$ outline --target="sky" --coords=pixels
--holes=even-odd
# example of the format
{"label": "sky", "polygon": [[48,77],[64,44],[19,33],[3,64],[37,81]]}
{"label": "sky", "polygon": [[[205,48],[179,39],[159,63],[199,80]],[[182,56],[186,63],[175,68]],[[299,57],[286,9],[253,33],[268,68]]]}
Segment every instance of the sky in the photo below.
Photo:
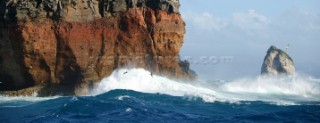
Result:
{"label": "sky", "polygon": [[180,0],[181,4],[180,12],[186,24],[187,32],[185,36],[185,41],[180,53],[181,58],[189,60],[191,64],[191,68],[197,72],[199,78],[210,80],[221,80],[219,79],[230,80],[246,77],[254,77],[260,74],[262,63],[268,49],[272,45],[284,50],[287,45],[289,45],[288,54],[293,58],[297,73],[320,78],[320,0]]}

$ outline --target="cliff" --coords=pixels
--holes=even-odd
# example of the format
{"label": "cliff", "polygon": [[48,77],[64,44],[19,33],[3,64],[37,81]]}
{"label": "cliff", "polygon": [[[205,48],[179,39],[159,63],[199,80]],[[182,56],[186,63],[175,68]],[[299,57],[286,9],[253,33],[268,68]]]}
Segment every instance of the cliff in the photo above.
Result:
{"label": "cliff", "polygon": [[39,90],[45,95],[52,95],[59,93],[82,95],[88,93],[89,89],[103,78],[111,74],[113,70],[123,67],[141,67],[151,71],[155,74],[163,75],[175,78],[193,79],[194,78],[189,69],[189,65],[179,60],[179,51],[184,41],[185,28],[185,24],[179,13],[179,8],[180,4],[178,0],[1,0],[0,5],[0,82],[1,80],[0,91],[17,90],[29,87],[43,86],[44,88]]}
{"label": "cliff", "polygon": [[267,52],[267,54],[265,57],[261,70],[261,74],[264,75],[278,76],[285,75],[292,75],[295,73],[295,69],[293,60],[292,59],[288,54],[283,51],[279,49],[274,46],[271,46]]}

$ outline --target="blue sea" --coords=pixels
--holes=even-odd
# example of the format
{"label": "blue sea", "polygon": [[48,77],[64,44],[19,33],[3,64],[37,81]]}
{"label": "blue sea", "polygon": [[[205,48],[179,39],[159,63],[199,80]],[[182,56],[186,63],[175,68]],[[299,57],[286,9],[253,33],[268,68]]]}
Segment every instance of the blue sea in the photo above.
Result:
{"label": "blue sea", "polygon": [[[165,77],[155,76],[151,77],[148,71],[141,69],[123,69],[115,71],[110,77],[103,79],[97,87],[87,96],[69,96],[37,97],[36,95],[31,97],[0,97],[0,122],[7,123],[38,122],[42,123],[59,122],[67,123],[72,122],[97,122],[108,123],[106,122],[142,123],[159,122],[182,123],[233,122],[268,122],[320,122],[320,80],[315,78],[306,76],[300,76],[281,78],[258,77],[254,78],[242,78],[237,80],[227,81],[205,81],[187,82],[171,80]],[[127,74],[122,74],[127,71]]]}

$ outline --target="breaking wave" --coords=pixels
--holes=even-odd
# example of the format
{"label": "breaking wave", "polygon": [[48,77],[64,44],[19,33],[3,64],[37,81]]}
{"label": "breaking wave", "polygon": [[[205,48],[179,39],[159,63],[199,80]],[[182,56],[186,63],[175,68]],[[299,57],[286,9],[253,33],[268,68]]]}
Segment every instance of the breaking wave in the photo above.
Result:
{"label": "breaking wave", "polygon": [[121,69],[113,72],[111,76],[104,79],[99,83],[98,87],[93,90],[89,96],[76,96],[38,97],[8,97],[0,96],[0,121],[5,122],[39,122],[112,122],[152,122],[156,121],[171,122],[265,122],[320,122],[319,116],[320,98],[319,79],[308,77],[268,78],[269,77],[246,78],[230,81],[219,80],[217,81],[204,81],[188,82],[178,81],[155,75],[151,76],[149,72],[143,69]]}
{"label": "breaking wave", "polygon": [[59,98],[58,96],[52,97],[44,97],[28,96],[11,97],[9,96],[1,96],[0,94],[0,103],[1,107],[21,107],[29,105],[34,103],[37,102],[45,101]]}
{"label": "breaking wave", "polygon": [[[239,103],[250,101],[260,101],[278,105],[320,105],[320,79],[311,77],[300,76],[298,75],[294,77],[273,78],[269,77],[261,76],[254,78],[244,78],[231,81],[217,80],[219,81],[201,81],[189,82],[179,81],[156,75],[151,76],[149,71],[142,69],[120,69],[113,72],[110,76],[103,79],[95,89],[91,92],[89,96],[94,96],[104,94],[114,90],[130,90],[143,93],[156,94],[160,94],[179,97],[183,97],[189,100],[195,100],[200,99],[207,103],[216,102]],[[8,106],[21,106],[43,101],[59,98],[59,96],[53,97],[11,97],[1,96],[0,104]],[[125,95],[118,98],[120,101],[128,96]],[[18,104],[14,104],[11,102],[21,102]]]}
{"label": "breaking wave", "polygon": [[149,71],[142,69],[121,69],[113,72],[112,75],[102,80],[96,89],[90,94],[95,95],[102,94],[114,90],[131,90],[144,93],[159,94],[163,94],[173,96],[182,96],[191,99],[195,99],[199,98],[206,102],[221,102],[240,103],[243,101],[259,101],[268,102],[273,104],[284,105],[315,104],[319,105],[320,99],[320,83],[319,79],[308,77],[303,77],[297,76],[293,77],[275,78],[260,76],[256,78],[245,78],[227,82],[222,81],[200,82],[186,82],[178,81],[155,75],[151,76]]}

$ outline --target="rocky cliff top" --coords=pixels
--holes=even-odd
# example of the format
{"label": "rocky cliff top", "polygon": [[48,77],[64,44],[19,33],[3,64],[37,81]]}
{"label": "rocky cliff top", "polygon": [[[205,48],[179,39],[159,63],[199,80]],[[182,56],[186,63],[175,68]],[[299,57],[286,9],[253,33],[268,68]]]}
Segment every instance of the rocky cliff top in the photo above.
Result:
{"label": "rocky cliff top", "polygon": [[180,5],[179,0],[0,0],[0,19],[5,20],[20,20],[24,21],[33,20],[38,18],[42,18],[46,17],[58,20],[62,19],[62,20],[70,22],[76,22],[89,21],[102,18],[100,17],[111,16],[117,13],[126,12],[130,8],[142,8],[140,7],[156,10],[161,10],[166,11],[170,13],[179,13],[179,9]]}
{"label": "rocky cliff top", "polygon": [[261,70],[261,74],[266,75],[273,75],[277,76],[282,75],[292,75],[296,72],[295,71],[294,63],[291,57],[285,52],[272,45],[268,50],[263,63]]}

